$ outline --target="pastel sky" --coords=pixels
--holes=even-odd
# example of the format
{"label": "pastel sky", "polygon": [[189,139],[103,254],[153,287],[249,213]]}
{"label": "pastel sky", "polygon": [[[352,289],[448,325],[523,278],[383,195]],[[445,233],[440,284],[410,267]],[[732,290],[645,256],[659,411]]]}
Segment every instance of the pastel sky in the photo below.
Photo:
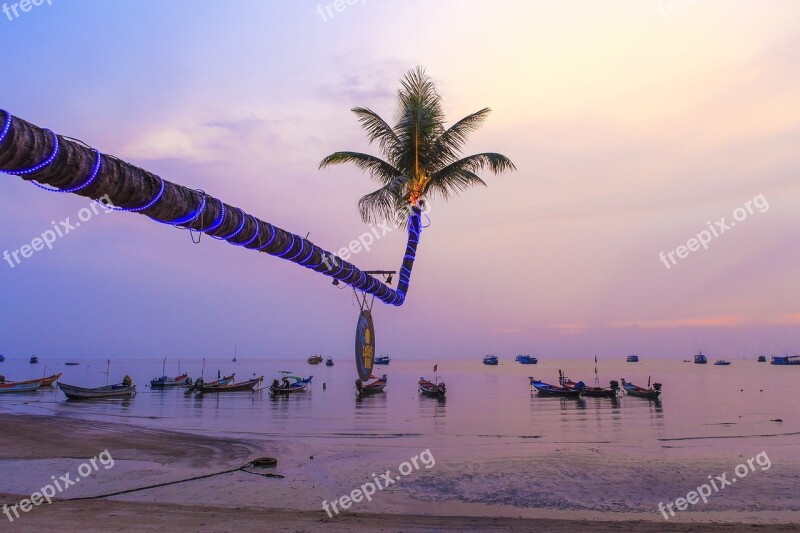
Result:
{"label": "pastel sky", "polygon": [[[399,78],[415,65],[423,65],[439,86],[450,120],[490,105],[494,113],[469,144],[469,152],[496,151],[509,155],[519,169],[447,203],[433,201],[430,226],[423,233],[407,302],[401,309],[375,304],[378,350],[403,358],[442,358],[529,353],[546,357],[690,357],[700,347],[714,359],[800,351],[800,16],[800,2],[703,0],[674,3],[654,0],[582,1],[360,0],[329,17],[323,1],[148,1],[52,0],[17,16],[0,14],[0,107],[41,126],[78,139],[184,185],[199,188],[334,251],[369,229],[358,218],[354,202],[374,185],[354,168],[316,169],[322,157],[341,148],[373,152],[349,109],[364,105],[391,119]],[[14,268],[0,262],[0,352],[8,356],[201,358],[229,355],[237,342],[240,357],[303,357],[316,352],[351,358],[357,309],[351,291],[334,289],[329,279],[287,262],[208,239],[195,246],[187,234],[133,214],[101,214]],[[0,249],[13,251],[90,203],[82,197],[45,193],[14,176],[0,175]],[[766,206],[667,269],[658,254],[672,251],[761,194]],[[406,235],[397,230],[352,259],[362,269],[398,269]]]}

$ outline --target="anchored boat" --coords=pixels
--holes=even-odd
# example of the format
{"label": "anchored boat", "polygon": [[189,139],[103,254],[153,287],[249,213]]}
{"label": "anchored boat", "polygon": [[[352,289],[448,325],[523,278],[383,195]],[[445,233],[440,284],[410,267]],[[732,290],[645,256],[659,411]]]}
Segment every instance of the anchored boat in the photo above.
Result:
{"label": "anchored boat", "polygon": [[313,355],[307,359],[308,364],[317,365],[322,363],[324,358],[320,355]]}
{"label": "anchored boat", "polygon": [[135,386],[129,382],[111,385],[95,388],[85,388],[64,384],[59,382],[58,385],[67,398],[75,400],[132,397],[135,393]]}
{"label": "anchored boat", "polygon": [[486,355],[483,360],[483,364],[486,365],[491,365],[495,366],[498,365],[499,361],[497,356],[493,355]]}
{"label": "anchored boat", "polygon": [[646,388],[640,387],[628,382],[623,377],[622,382],[623,388],[628,395],[650,399],[658,399],[661,393],[661,389],[662,385],[659,383],[654,383],[652,387],[650,387],[650,379],[648,379],[648,387]]}
{"label": "anchored boat", "polygon": [[538,363],[538,359],[529,355],[520,355],[516,356],[515,361],[521,364],[536,364]]}
{"label": "anchored boat", "polygon": [[716,362],[715,360],[714,366],[726,366],[731,365],[731,362],[726,360],[717,360]]}
{"label": "anchored boat", "polygon": [[639,362],[639,358],[638,355],[628,355],[626,359],[627,362],[636,363],[634,362]]}
{"label": "anchored boat", "polygon": [[326,362],[326,366],[330,367],[334,366],[334,362],[332,358],[333,357],[327,357]]}
{"label": "anchored boat", "polygon": [[386,355],[381,355],[383,356],[378,356],[374,358],[374,364],[377,365],[389,365],[391,360],[390,356]]}
{"label": "anchored boat", "polygon": [[707,364],[707,359],[705,355],[703,355],[701,351],[694,357],[694,363],[697,364]]}
{"label": "anchored boat", "polygon": [[776,365],[800,365],[800,356],[772,356],[771,364]]}
{"label": "anchored boat", "polygon": [[41,383],[27,383],[27,384],[15,382],[4,382],[0,384],[0,393],[6,393],[27,392],[34,391],[41,387]]}
{"label": "anchored boat", "polygon": [[272,384],[269,388],[271,393],[276,396],[279,395],[285,395],[305,391],[310,386],[313,376],[306,378],[290,375],[286,375],[279,381],[278,379],[274,379]]}
{"label": "anchored boat", "polygon": [[423,377],[421,377],[418,383],[419,392],[425,395],[440,398],[444,398],[447,390],[444,382],[439,382],[437,377],[433,383]]}
{"label": "anchored boat", "polygon": [[[48,387],[52,386],[54,382],[58,380],[62,374],[58,373],[50,376],[31,380],[20,381],[12,382],[14,383],[22,385],[37,383],[42,387]],[[0,383],[5,382],[4,378],[0,375]]]}
{"label": "anchored boat", "polygon": [[175,377],[167,377],[165,370],[166,359],[165,357],[162,367],[162,377],[152,379],[150,383],[151,388],[164,388],[186,386],[192,386],[192,379],[185,373]]}
{"label": "anchored boat", "polygon": [[385,373],[381,378],[377,378],[374,376],[370,376],[371,381],[363,382],[358,378],[355,382],[355,386],[357,395],[361,396],[375,394],[383,392],[387,384],[387,376]]}
{"label": "anchored boat", "polygon": [[545,396],[552,396],[578,398],[583,394],[583,390],[586,385],[581,382],[577,383],[574,388],[570,388],[562,386],[557,386],[546,383],[532,377],[529,377],[530,384],[535,388],[540,395]]}

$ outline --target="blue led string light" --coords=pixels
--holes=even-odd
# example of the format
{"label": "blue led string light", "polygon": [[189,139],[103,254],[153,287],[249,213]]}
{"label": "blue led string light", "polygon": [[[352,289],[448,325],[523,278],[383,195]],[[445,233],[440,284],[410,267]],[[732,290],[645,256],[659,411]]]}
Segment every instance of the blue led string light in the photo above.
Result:
{"label": "blue led string light", "polygon": [[295,238],[294,234],[290,234],[291,238],[291,243],[288,249],[286,250],[282,253],[277,255],[277,257],[279,257],[283,258],[291,251],[294,246]]}
{"label": "blue led string light", "polygon": [[6,114],[6,118],[3,129],[0,132],[0,144],[4,140],[7,134],[10,129],[12,121],[12,116],[8,111],[2,110]]}
{"label": "blue led string light", "polygon": [[123,208],[111,206],[110,204],[101,204],[111,209],[116,211],[133,212],[139,212],[148,209],[154,205],[160,200],[164,193],[166,188],[165,181],[159,175],[160,185],[160,189],[154,198],[144,205],[139,207],[129,208]]}
{"label": "blue led string light", "polygon": [[268,227],[270,228],[271,236],[267,243],[260,247],[256,248],[255,249],[255,250],[260,251],[267,247],[271,245],[275,238],[277,233],[274,228],[271,224],[267,223]]}
{"label": "blue led string light", "polygon": [[241,209],[237,209],[242,216],[242,220],[238,228],[232,233],[226,236],[222,237],[217,237],[212,235],[212,237],[218,240],[225,240],[227,241],[232,238],[239,234],[243,230],[245,223],[246,217],[244,213]]}
{"label": "blue led string light", "polygon": [[202,197],[201,200],[201,204],[198,209],[188,215],[175,220],[169,223],[177,227],[194,222],[204,211],[207,203],[207,199],[206,194],[202,191],[196,191],[201,193]]}
{"label": "blue led string light", "polygon": [[95,162],[92,171],[86,180],[79,185],[68,189],[63,189],[53,188],[40,184],[35,181],[31,181],[34,185],[46,191],[60,193],[73,193],[83,189],[91,184],[95,179],[99,173],[101,166],[101,155],[98,150],[94,150],[95,154]]}
{"label": "blue led string light", "polygon": [[59,143],[58,136],[50,130],[43,130],[52,134],[54,146],[50,156],[45,160],[31,167],[25,169],[7,170],[3,170],[4,173],[21,176],[26,175],[40,170],[51,164],[57,156],[59,151]]}
{"label": "blue led string light", "polygon": [[210,233],[218,229],[223,223],[225,218],[226,212],[225,204],[220,201],[221,208],[221,212],[219,218],[213,223],[211,227],[201,230],[205,232]]}
{"label": "blue led string light", "polygon": [[299,252],[293,256],[289,258],[288,259],[288,260],[293,261],[302,254],[305,248],[305,242],[307,242],[303,239],[301,239],[301,246]]}
{"label": "blue led string light", "polygon": [[255,233],[253,237],[247,241],[243,243],[235,243],[233,242],[229,243],[237,246],[241,246],[245,247],[251,244],[258,238],[259,234],[259,225],[258,220],[251,216],[250,215],[245,215],[245,219],[248,216],[254,221],[256,228]]}

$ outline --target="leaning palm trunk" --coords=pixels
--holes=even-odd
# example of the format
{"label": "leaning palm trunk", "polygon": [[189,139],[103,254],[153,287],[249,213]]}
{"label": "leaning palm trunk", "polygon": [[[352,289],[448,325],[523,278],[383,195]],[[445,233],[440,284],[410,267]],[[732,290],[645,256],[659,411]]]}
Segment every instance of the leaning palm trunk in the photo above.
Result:
{"label": "leaning palm trunk", "polygon": [[172,183],[145,170],[33,125],[0,109],[0,171],[19,176],[38,185],[55,187],[59,192],[72,193],[97,200],[102,199],[118,209],[142,214],[159,222],[204,233],[234,245],[280,257],[336,279],[362,292],[373,295],[385,303],[398,306],[403,304],[408,287],[420,231],[420,211],[414,208],[408,227],[409,231],[408,244],[399,278],[398,288],[394,290],[372,276],[363,272],[350,263],[341,260],[306,239],[258,219],[205,193]]}

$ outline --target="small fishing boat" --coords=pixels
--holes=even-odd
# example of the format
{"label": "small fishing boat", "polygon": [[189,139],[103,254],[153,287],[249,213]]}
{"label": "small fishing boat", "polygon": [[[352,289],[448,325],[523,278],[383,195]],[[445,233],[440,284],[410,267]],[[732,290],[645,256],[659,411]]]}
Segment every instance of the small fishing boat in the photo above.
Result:
{"label": "small fishing boat", "polygon": [[760,356],[758,356],[757,362],[766,362],[766,357],[762,355]]}
{"label": "small fishing boat", "polygon": [[271,393],[276,396],[279,395],[285,395],[304,391],[310,386],[313,376],[306,378],[290,375],[286,375],[281,378],[281,380],[275,379],[269,388]]}
{"label": "small fishing boat", "polygon": [[621,381],[624,390],[628,395],[650,399],[658,399],[661,393],[661,389],[662,385],[659,383],[653,383],[652,387],[650,387],[650,379],[648,379],[648,387],[646,388],[640,387],[628,382],[623,378]]}
{"label": "small fishing boat", "polygon": [[529,355],[520,355],[516,356],[515,361],[521,364],[536,364],[538,363],[538,359]]}
{"label": "small fishing boat", "polygon": [[65,363],[64,362],[65,366],[79,366],[80,363],[72,361],[69,361]]}
{"label": "small fishing boat", "polygon": [[334,366],[334,362],[332,358],[333,357],[327,357],[326,362],[325,361],[326,366],[330,367]]}
{"label": "small fishing boat", "polygon": [[585,386],[583,382],[579,382],[574,388],[570,388],[562,386],[557,386],[545,383],[532,377],[529,377],[530,384],[535,388],[540,395],[545,396],[553,396],[579,398],[583,393]]}
{"label": "small fishing boat", "polygon": [[446,386],[443,381],[439,382],[437,377],[433,383],[423,377],[421,377],[418,383],[419,392],[425,395],[440,398],[444,398],[446,394]]}
{"label": "small fishing boat", "polygon": [[716,362],[715,360],[714,366],[726,366],[731,365],[731,362],[726,360],[717,360]]}
{"label": "small fishing boat", "polygon": [[228,376],[223,377],[211,382],[205,383],[206,386],[211,386],[226,385],[234,381],[235,375],[235,373]]}
{"label": "small fishing boat", "polygon": [[776,365],[800,365],[800,356],[772,356],[771,364]]}
{"label": "small fishing boat", "polygon": [[491,365],[495,366],[498,365],[499,361],[497,356],[493,355],[486,355],[483,359],[483,364],[486,365]]}
{"label": "small fishing boat", "polygon": [[[39,383],[41,387],[49,387],[60,378],[62,374],[58,373],[50,376],[36,379],[21,381],[13,382],[19,384],[28,384]],[[4,379],[0,379],[0,383],[4,381]]]}
{"label": "small fishing boat", "polygon": [[211,387],[227,385],[234,381],[235,373],[228,376],[226,376],[210,382],[205,382],[202,377],[194,381],[194,383],[189,385],[186,390],[187,395],[188,394],[199,391],[199,386]]}
{"label": "small fishing boat", "polygon": [[0,362],[4,362],[5,360],[5,356],[1,354],[0,355]]}
{"label": "small fishing boat", "polygon": [[94,388],[84,388],[65,384],[59,382],[58,386],[68,399],[78,400],[93,399],[120,398],[133,396],[135,393],[135,386],[128,381],[123,383]]}
{"label": "small fishing boat", "polygon": [[321,364],[323,361],[323,357],[320,355],[312,355],[314,356],[310,356],[307,360],[308,364],[315,365]]}
{"label": "small fishing boat", "polygon": [[38,364],[39,360],[37,356],[32,356],[30,359],[30,364]]}
{"label": "small fishing boat", "polygon": [[358,378],[355,382],[355,386],[357,395],[361,396],[380,393],[383,392],[387,384],[387,376],[385,373],[381,378],[377,378],[374,376],[370,376],[371,381],[363,382]]}
{"label": "small fishing boat", "polygon": [[34,391],[41,387],[41,383],[30,383],[8,382],[2,382],[0,385],[0,393],[5,393],[28,392]]}
{"label": "small fishing boat", "polygon": [[697,364],[707,364],[707,359],[705,355],[703,355],[701,351],[694,357],[694,363]]}
{"label": "small fishing boat", "polygon": [[166,358],[165,358],[162,365],[162,377],[152,379],[150,383],[151,388],[164,388],[186,386],[192,386],[192,379],[185,373],[175,377],[168,377],[165,372]]}
{"label": "small fishing boat", "polygon": [[562,386],[568,388],[576,390],[582,390],[584,397],[593,397],[616,398],[620,390],[619,382],[615,380],[610,380],[610,387],[606,388],[598,386],[587,386],[581,381],[576,383],[565,377],[560,382]]}
{"label": "small fishing boat", "polygon": [[388,355],[381,355],[383,356],[378,356],[374,358],[374,364],[377,365],[389,365],[391,360],[390,356]]}
{"label": "small fishing boat", "polygon": [[211,393],[238,392],[253,392],[256,387],[263,381],[264,377],[260,376],[243,382],[237,383],[234,382],[220,385],[211,385],[200,382],[199,386],[196,382],[196,385],[192,388],[202,394]]}
{"label": "small fishing boat", "polygon": [[628,355],[626,359],[627,362],[632,363],[639,362],[639,358],[638,355]]}

